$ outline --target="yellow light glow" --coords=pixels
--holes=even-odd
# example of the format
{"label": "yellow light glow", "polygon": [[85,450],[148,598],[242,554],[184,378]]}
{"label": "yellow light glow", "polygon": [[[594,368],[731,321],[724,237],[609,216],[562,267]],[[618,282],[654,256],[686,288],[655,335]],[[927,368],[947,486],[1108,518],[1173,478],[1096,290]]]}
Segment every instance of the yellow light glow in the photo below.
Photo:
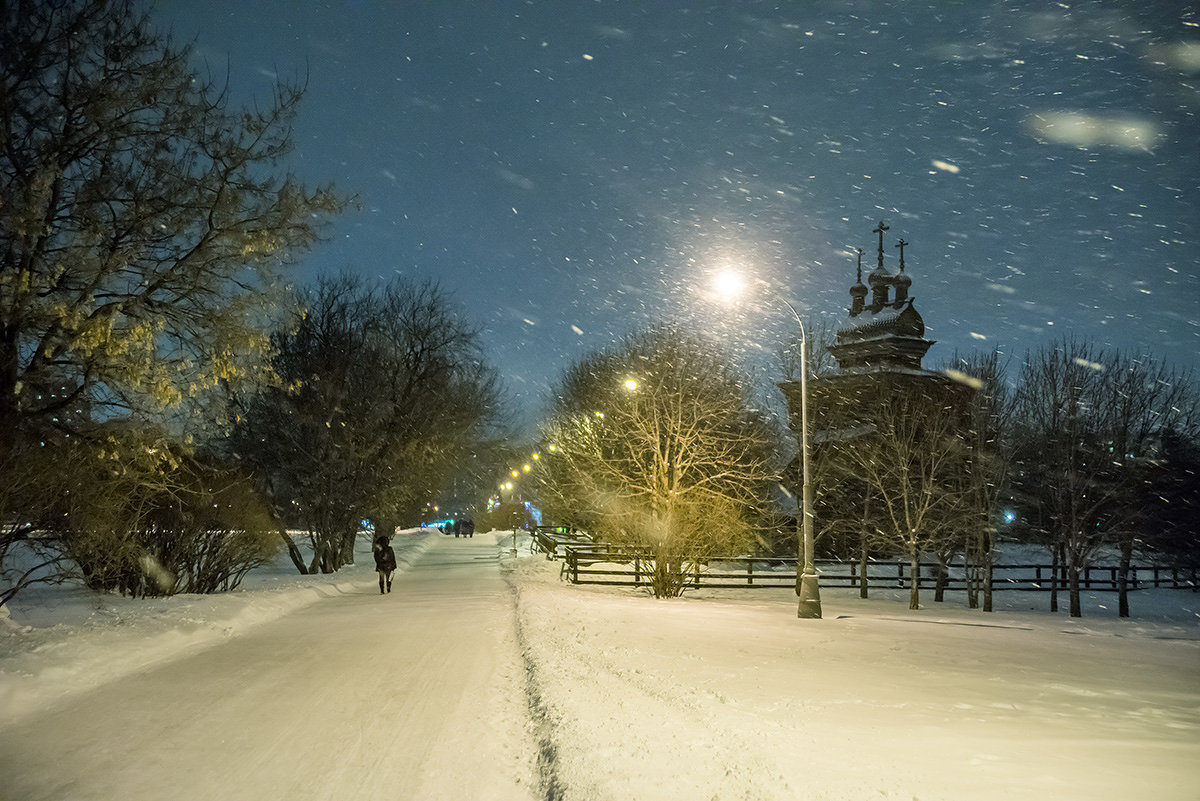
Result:
{"label": "yellow light glow", "polygon": [[636,390],[638,386],[638,382],[632,378],[628,378],[624,383],[625,388],[631,391]]}
{"label": "yellow light glow", "polygon": [[523,471],[527,472],[531,470],[531,465],[529,464],[525,464],[521,467]]}
{"label": "yellow light glow", "polygon": [[714,287],[717,293],[724,299],[730,299],[738,295],[742,292],[743,282],[740,275],[732,270],[725,270],[714,278]]}
{"label": "yellow light glow", "polygon": [[518,470],[513,470],[512,469],[511,474],[514,478],[519,476],[520,474]]}

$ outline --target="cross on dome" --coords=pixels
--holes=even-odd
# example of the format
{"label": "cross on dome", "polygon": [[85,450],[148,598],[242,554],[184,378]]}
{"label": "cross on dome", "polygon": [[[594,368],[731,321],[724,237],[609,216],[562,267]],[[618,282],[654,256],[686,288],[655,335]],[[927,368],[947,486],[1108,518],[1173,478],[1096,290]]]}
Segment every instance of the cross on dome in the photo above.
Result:
{"label": "cross on dome", "polygon": [[882,221],[880,221],[878,227],[871,232],[878,234],[878,269],[883,270],[884,251],[883,240],[883,233],[891,228]]}

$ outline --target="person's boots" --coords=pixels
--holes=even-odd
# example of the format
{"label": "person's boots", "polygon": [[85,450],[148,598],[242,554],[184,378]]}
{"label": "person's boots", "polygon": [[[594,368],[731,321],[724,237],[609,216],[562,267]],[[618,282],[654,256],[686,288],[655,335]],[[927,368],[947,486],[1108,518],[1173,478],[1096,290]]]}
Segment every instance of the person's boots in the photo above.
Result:
{"label": "person's boots", "polygon": [[385,583],[383,577],[381,575],[379,585],[380,583],[380,593],[384,595],[385,589],[384,587]]}
{"label": "person's boots", "polygon": [[390,593],[392,584],[393,583],[389,580],[387,583],[386,588],[387,586],[387,592]]}

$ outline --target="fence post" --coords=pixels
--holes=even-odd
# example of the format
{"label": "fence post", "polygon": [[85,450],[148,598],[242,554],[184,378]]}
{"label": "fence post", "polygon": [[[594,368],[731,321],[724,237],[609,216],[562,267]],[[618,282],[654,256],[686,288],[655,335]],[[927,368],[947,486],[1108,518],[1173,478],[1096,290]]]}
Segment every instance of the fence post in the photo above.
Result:
{"label": "fence post", "polygon": [[747,584],[752,586],[753,582],[753,561],[752,559],[748,561],[748,571],[747,569],[748,577]]}
{"label": "fence post", "polygon": [[903,562],[897,562],[898,574],[897,587],[902,589],[904,586],[904,566],[905,566]]}

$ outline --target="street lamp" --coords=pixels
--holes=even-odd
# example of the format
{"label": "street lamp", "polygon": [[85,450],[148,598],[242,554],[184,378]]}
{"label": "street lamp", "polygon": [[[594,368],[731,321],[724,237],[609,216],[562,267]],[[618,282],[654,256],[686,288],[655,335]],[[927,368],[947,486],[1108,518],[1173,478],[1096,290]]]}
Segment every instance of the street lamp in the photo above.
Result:
{"label": "street lamp", "polygon": [[[792,304],[782,297],[774,296],[790,310],[800,329],[801,437],[802,485],[802,518],[798,545],[799,557],[796,585],[798,600],[797,617],[805,619],[820,619],[822,615],[819,586],[819,578],[815,568],[813,521],[813,490],[811,482],[809,432],[807,409],[807,341],[806,330],[801,318]],[[717,277],[717,290],[724,298],[730,298],[739,293],[743,284],[735,272],[727,271]]]}
{"label": "street lamp", "polygon": [[810,475],[810,461],[809,430],[807,410],[807,337],[803,322],[793,306],[787,301],[781,298],[795,317],[800,329],[801,426],[802,476],[802,493],[803,515],[801,539],[802,569],[797,578],[798,618],[817,619],[822,618],[818,576],[815,570],[813,520],[813,492]]}

